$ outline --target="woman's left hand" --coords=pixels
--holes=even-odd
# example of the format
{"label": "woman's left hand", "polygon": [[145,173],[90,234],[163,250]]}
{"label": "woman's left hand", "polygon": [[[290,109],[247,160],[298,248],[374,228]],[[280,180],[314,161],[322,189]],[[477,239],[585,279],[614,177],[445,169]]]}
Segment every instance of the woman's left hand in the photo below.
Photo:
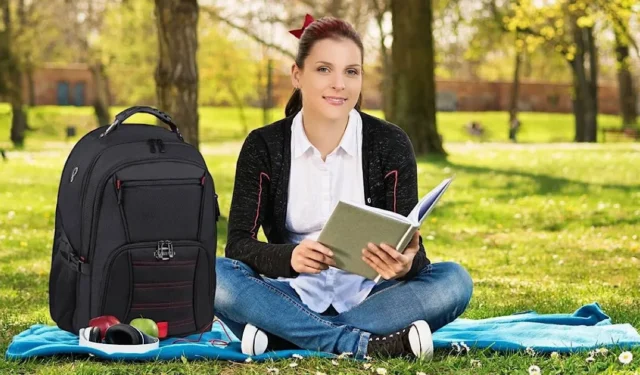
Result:
{"label": "woman's left hand", "polygon": [[407,274],[411,267],[413,260],[419,249],[419,231],[416,231],[406,249],[402,254],[391,246],[383,243],[378,246],[370,242],[367,248],[362,250],[363,255],[362,259],[370,266],[374,269],[386,280],[398,278]]}

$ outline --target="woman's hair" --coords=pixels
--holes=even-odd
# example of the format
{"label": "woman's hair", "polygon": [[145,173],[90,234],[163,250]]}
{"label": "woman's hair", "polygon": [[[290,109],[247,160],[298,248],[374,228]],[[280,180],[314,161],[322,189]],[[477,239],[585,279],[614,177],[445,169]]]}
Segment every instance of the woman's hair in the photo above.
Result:
{"label": "woman's hair", "polygon": [[[354,42],[360,49],[362,60],[363,60],[364,51],[363,44],[360,37],[354,28],[348,23],[342,20],[332,17],[324,17],[314,21],[305,28],[300,38],[297,55],[295,61],[298,68],[303,69],[305,61],[316,42],[326,39],[348,39]],[[285,116],[290,116],[295,114],[302,109],[302,95],[300,89],[295,89],[285,108]],[[361,93],[354,108],[360,110],[362,96]]]}

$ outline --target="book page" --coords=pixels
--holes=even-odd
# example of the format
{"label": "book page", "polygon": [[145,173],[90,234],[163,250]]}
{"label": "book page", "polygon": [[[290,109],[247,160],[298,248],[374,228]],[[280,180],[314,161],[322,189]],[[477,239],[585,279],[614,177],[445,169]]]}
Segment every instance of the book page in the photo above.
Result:
{"label": "book page", "polygon": [[414,208],[408,217],[411,222],[414,226],[420,226],[423,222],[426,217],[433,209],[450,184],[453,178],[447,178],[432,190],[423,197]]}
{"label": "book page", "polygon": [[407,217],[397,213],[379,208],[360,204],[353,203],[348,201],[343,201],[343,202],[352,206],[358,207],[367,211],[373,212],[393,219],[400,221],[400,222],[410,224],[410,222]]}

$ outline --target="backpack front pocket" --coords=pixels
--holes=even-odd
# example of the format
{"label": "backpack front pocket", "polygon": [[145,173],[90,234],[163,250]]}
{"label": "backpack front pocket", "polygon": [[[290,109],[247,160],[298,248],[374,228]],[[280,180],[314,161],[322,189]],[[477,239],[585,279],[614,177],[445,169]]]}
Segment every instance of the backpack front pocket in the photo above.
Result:
{"label": "backpack front pocket", "polygon": [[213,310],[213,297],[211,287],[201,287],[205,285],[213,285],[212,277],[214,273],[212,263],[202,245],[194,241],[160,241],[127,245],[115,251],[106,264],[104,283],[102,287],[101,315],[114,315],[124,323],[129,323],[132,319],[142,317],[151,319],[157,322],[166,321],[169,327],[169,335],[180,335],[195,332],[210,323],[207,319],[207,314]]}
{"label": "backpack front pocket", "polygon": [[115,185],[118,204],[128,243],[150,241],[158,238],[160,232],[163,238],[174,240],[184,239],[193,240],[198,240],[201,227],[203,204],[204,178],[153,180],[135,180],[123,181],[115,178]]}

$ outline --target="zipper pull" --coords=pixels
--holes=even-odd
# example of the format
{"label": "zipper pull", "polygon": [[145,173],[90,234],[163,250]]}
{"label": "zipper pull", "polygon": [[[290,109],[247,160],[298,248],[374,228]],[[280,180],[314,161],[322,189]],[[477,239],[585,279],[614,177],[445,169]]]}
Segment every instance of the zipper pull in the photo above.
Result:
{"label": "zipper pull", "polygon": [[165,153],[165,147],[163,141],[161,139],[157,139],[156,142],[158,146],[160,154],[161,153]]}
{"label": "zipper pull", "polygon": [[122,201],[122,193],[121,184],[121,180],[116,180],[117,198],[117,203],[120,205]]}
{"label": "zipper pull", "polygon": [[151,154],[156,152],[155,145],[155,140],[153,139],[149,139],[147,142],[149,146]]}

